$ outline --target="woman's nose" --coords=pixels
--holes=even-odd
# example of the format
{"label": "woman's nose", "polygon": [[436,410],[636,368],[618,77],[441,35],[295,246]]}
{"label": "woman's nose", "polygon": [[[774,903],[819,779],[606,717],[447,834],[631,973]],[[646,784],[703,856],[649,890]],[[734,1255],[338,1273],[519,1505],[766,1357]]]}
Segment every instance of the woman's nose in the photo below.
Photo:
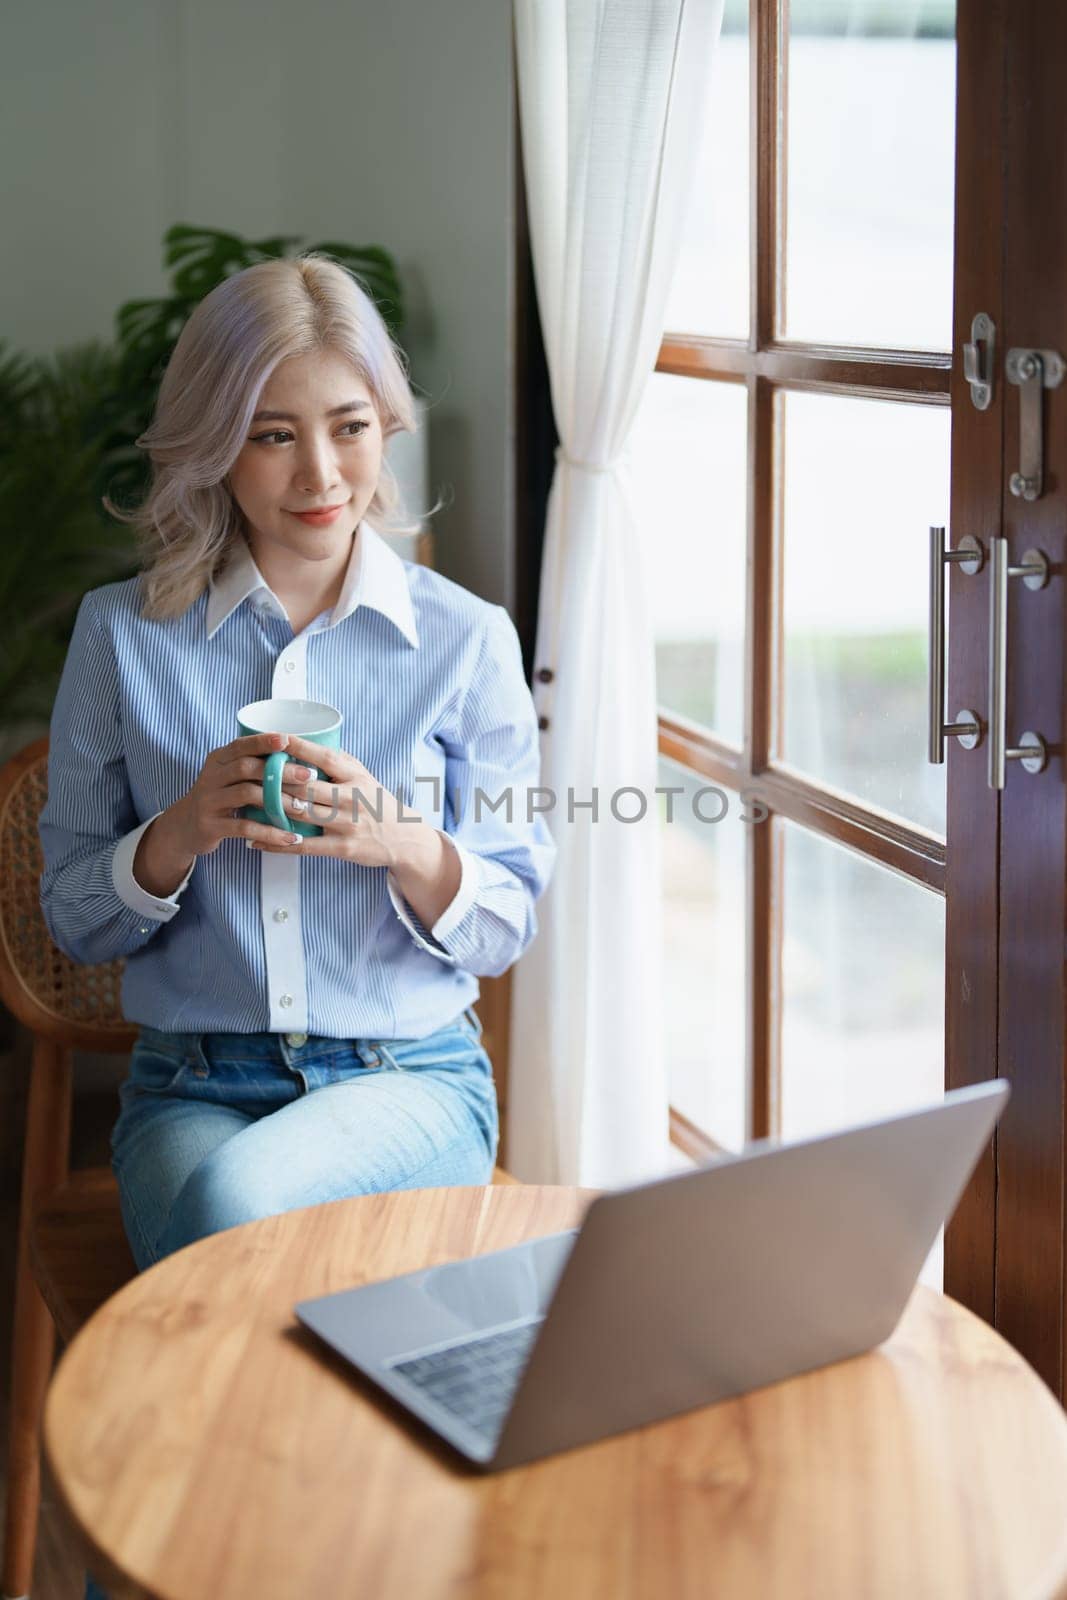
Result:
{"label": "woman's nose", "polygon": [[329,442],[310,442],[301,456],[297,466],[296,481],[298,486],[310,492],[320,492],[338,481],[339,473],[332,447]]}

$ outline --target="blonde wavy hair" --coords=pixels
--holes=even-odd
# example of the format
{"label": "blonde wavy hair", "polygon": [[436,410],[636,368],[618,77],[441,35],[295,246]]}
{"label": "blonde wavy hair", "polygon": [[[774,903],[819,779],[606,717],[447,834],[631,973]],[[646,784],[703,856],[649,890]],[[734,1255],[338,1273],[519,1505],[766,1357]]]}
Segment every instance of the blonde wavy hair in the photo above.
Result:
{"label": "blonde wavy hair", "polygon": [[[135,443],[148,453],[153,468],[149,492],[139,508],[121,509],[104,496],[103,503],[112,516],[135,527],[141,562],[142,615],[158,621],[182,616],[226,564],[243,527],[243,516],[225,480],[245,442],[263,385],[282,360],[329,348],[347,357],[373,395],[384,441],[400,430],[416,432],[416,416],[403,352],[395,345],[374,302],[348,270],[325,254],[309,251],[293,257],[257,263],[224,280],[205,296],[184,325],[163,376],[152,422]],[[380,479],[366,512],[367,519],[388,531],[414,531],[417,525],[397,517],[400,489],[383,455]]]}

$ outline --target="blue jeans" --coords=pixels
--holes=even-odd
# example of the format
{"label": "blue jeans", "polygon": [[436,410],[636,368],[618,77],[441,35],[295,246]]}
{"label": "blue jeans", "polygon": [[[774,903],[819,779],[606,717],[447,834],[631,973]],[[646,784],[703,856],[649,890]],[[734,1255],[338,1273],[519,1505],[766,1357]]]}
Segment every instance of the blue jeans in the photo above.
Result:
{"label": "blue jeans", "polygon": [[[293,1034],[166,1033],[142,1026],[120,1094],[120,1113],[111,1135],[112,1166],[117,1180],[124,1226],[139,1272],[203,1236],[289,1210],[367,1193],[440,1186],[485,1184],[491,1180],[500,1134],[491,1061],[481,1045],[481,1025],[470,1009],[424,1039],[348,1040]],[[89,1577],[84,1600],[108,1600]]]}

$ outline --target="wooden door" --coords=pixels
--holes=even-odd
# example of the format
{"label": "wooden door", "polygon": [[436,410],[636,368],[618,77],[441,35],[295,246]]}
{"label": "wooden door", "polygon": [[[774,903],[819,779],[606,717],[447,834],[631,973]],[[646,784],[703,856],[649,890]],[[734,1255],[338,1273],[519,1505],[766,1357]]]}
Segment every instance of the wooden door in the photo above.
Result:
{"label": "wooden door", "polygon": [[[1011,572],[1034,550],[1048,560],[1048,581],[1021,572],[1007,580],[1004,730],[1009,751],[1035,732],[1049,747],[1044,771],[1026,771],[1022,759],[1007,760],[1003,790],[989,788],[988,760],[975,764],[959,751],[950,774],[950,800],[958,814],[958,835],[950,838],[950,1082],[991,1075],[994,1039],[997,1072],[1012,1083],[1012,1100],[1000,1123],[995,1154],[970,1192],[946,1286],[990,1317],[1062,1399],[1064,1395],[1065,1136],[1064,969],[1067,898],[1067,808],[1063,766],[1065,538],[1067,518],[1067,381],[1039,389],[1042,485],[1031,499],[1017,479],[1035,460],[1022,435],[1035,390],[1006,380],[1030,349],[1045,352],[1045,374],[1067,355],[1067,107],[1061,68],[1067,57],[1067,12],[1053,0],[969,0],[960,10],[960,51],[971,69],[960,109],[965,158],[959,167],[957,349],[973,311],[988,309],[998,325],[993,414],[977,412],[955,381],[953,518],[957,530],[1002,534]],[[960,693],[980,693],[990,649],[991,572],[985,572],[973,598],[961,600],[961,623],[950,642],[950,665]],[[997,983],[980,997],[967,991],[970,956],[988,964],[995,932]],[[984,864],[996,859],[996,914]],[[965,927],[966,901],[974,911],[974,925]]]}

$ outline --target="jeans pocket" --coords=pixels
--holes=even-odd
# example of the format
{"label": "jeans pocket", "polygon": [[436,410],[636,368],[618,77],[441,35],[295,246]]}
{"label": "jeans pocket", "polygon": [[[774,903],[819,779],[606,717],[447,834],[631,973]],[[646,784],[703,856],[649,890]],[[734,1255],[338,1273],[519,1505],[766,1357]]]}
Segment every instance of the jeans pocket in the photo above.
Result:
{"label": "jeans pocket", "polygon": [[127,1086],[133,1093],[165,1094],[173,1091],[187,1072],[190,1062],[184,1047],[156,1046],[139,1038],[135,1043],[131,1056]]}
{"label": "jeans pocket", "polygon": [[437,1070],[474,1071],[478,1076],[489,1061],[480,1043],[480,1027],[476,1032],[464,1013],[451,1024],[424,1038],[375,1039],[372,1046],[387,1067],[400,1071]]}
{"label": "jeans pocket", "polygon": [[499,1112],[492,1064],[476,1033],[464,1015],[453,1023],[424,1039],[404,1039],[374,1040],[371,1048],[378,1053],[383,1067],[408,1075],[424,1074],[435,1083],[434,1093],[455,1096],[466,1108],[476,1125],[491,1163],[495,1163],[499,1142]]}

